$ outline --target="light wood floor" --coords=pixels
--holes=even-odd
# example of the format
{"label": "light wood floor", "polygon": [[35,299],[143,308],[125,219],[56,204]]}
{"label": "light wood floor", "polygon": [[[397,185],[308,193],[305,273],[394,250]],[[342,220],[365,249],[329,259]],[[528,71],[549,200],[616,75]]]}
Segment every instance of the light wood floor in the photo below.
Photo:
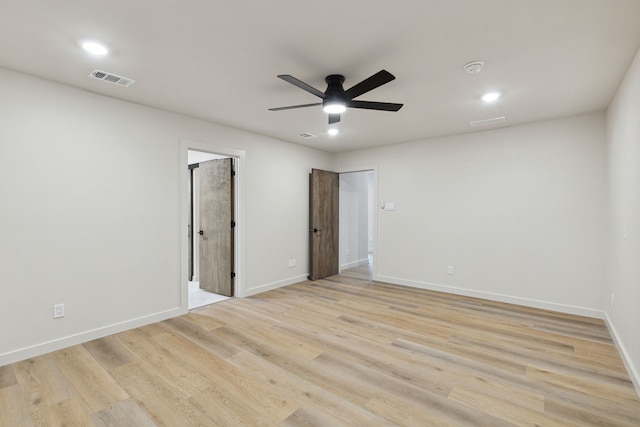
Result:
{"label": "light wood floor", "polygon": [[540,425],[545,426],[640,425],[640,403],[603,321],[470,298],[371,282],[347,274],[313,282],[305,282],[244,299],[230,300],[193,311],[187,315],[115,335],[0,368],[0,426],[154,426],[238,426],[339,426]]}

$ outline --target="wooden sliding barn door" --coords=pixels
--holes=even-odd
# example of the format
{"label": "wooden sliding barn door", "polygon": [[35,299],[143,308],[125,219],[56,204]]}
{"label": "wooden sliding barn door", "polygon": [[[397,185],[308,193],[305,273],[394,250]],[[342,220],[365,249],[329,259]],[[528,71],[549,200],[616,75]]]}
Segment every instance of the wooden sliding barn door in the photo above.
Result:
{"label": "wooden sliding barn door", "polygon": [[206,291],[227,296],[234,296],[234,250],[233,173],[233,158],[199,162],[200,189],[199,272],[200,288]]}
{"label": "wooden sliding barn door", "polygon": [[312,169],[310,177],[310,280],[315,280],[334,275],[339,273],[339,174],[316,169]]}

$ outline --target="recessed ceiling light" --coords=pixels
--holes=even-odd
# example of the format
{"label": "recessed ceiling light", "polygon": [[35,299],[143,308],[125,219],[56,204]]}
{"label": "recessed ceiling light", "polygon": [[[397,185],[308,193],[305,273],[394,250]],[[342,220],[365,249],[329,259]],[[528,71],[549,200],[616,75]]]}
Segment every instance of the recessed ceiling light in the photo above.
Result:
{"label": "recessed ceiling light", "polygon": [[327,132],[329,135],[334,136],[338,134],[339,133],[339,129],[337,128],[329,128]]}
{"label": "recessed ceiling light", "polygon": [[84,41],[81,45],[84,50],[94,55],[102,56],[107,54],[108,53],[108,49],[102,44],[98,42],[92,41]]}
{"label": "recessed ceiling light", "polygon": [[484,94],[481,99],[485,102],[489,103],[494,102],[498,99],[500,98],[501,94],[498,92],[491,92]]}

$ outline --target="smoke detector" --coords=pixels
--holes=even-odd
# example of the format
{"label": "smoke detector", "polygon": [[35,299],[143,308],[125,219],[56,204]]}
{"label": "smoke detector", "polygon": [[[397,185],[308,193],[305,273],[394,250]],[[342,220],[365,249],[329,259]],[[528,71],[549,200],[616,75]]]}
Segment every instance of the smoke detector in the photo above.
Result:
{"label": "smoke detector", "polygon": [[469,74],[475,74],[479,73],[482,69],[484,62],[480,61],[475,61],[469,63],[464,66],[464,70]]}

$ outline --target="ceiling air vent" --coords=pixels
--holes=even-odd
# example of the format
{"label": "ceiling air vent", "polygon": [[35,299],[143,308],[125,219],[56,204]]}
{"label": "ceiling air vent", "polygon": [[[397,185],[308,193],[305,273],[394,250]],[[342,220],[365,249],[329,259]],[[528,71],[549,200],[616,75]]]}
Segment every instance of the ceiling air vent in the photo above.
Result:
{"label": "ceiling air vent", "polygon": [[309,138],[314,138],[318,136],[310,133],[305,132],[303,133],[298,134],[299,137],[308,139]]}
{"label": "ceiling air vent", "polygon": [[120,76],[110,73],[96,69],[90,73],[89,77],[108,82],[114,84],[122,86],[127,87],[135,83],[135,80]]}
{"label": "ceiling air vent", "polygon": [[504,123],[507,119],[504,116],[488,119],[469,122],[470,127],[480,127],[492,125],[500,123]]}

